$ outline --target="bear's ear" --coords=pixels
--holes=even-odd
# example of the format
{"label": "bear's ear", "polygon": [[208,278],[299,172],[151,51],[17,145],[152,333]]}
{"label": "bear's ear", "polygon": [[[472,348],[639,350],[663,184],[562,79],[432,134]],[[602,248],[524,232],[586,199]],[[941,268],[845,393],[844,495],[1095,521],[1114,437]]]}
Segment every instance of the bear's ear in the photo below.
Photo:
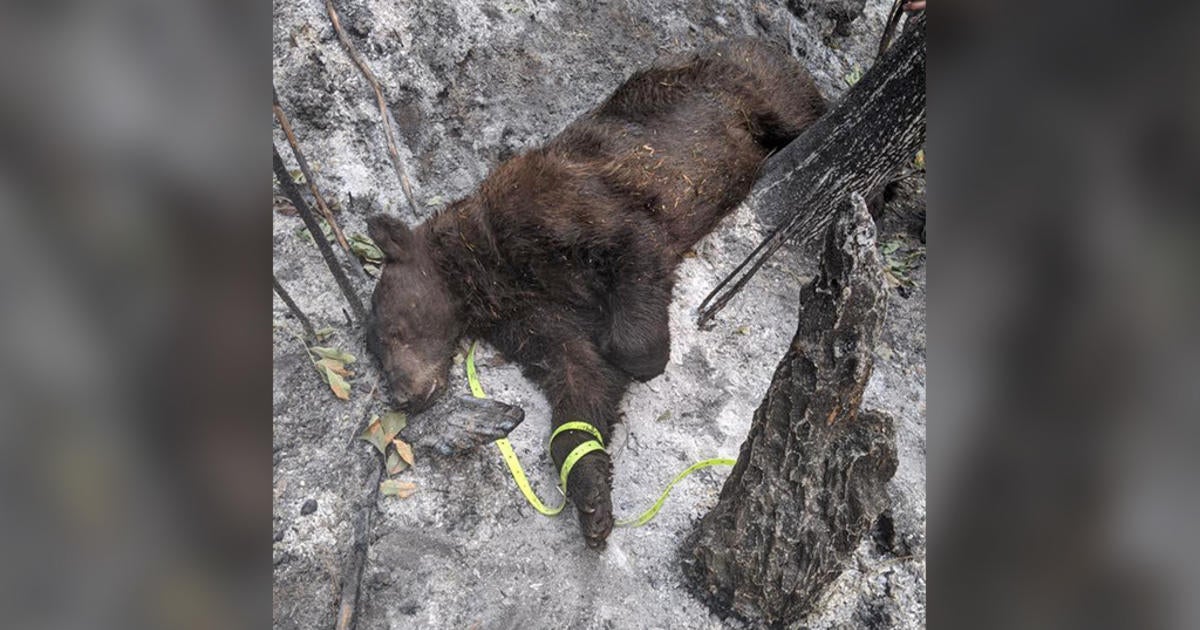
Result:
{"label": "bear's ear", "polygon": [[387,260],[392,261],[405,261],[412,253],[412,233],[409,227],[398,219],[382,214],[376,214],[367,218],[368,234],[384,253]]}

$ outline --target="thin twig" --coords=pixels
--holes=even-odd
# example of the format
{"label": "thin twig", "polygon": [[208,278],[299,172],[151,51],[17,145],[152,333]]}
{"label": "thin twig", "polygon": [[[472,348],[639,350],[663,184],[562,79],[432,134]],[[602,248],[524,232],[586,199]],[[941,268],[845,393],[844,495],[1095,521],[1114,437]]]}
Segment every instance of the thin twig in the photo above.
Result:
{"label": "thin twig", "polygon": [[878,60],[884,53],[890,44],[897,25],[903,13],[903,5],[906,0],[894,0],[894,2],[884,29],[879,46],[876,59]]}
{"label": "thin twig", "polygon": [[401,162],[395,139],[391,118],[381,86],[373,73],[354,47],[342,28],[340,20],[331,0],[325,0],[326,9],[339,40],[355,64],[371,85],[374,92],[381,115],[389,154],[405,195],[415,219],[419,219],[418,211],[408,178]]}
{"label": "thin twig", "polygon": [[277,93],[273,84],[273,112],[283,131],[288,143],[319,209],[331,228],[339,244],[351,261],[351,265],[360,279],[365,281],[368,277],[350,246],[343,232],[334,218],[331,210],[319,190],[312,172],[294,134],[289,121],[281,106]]}
{"label": "thin twig", "polygon": [[346,569],[342,571],[343,581],[339,599],[338,614],[335,630],[349,630],[355,627],[355,617],[361,582],[371,535],[371,515],[377,503],[383,467],[377,467],[372,479],[371,486],[363,503],[358,506],[358,515],[354,527],[352,548]]}
{"label": "thin twig", "polygon": [[310,321],[278,281],[274,274],[272,274],[273,289],[287,306],[292,313],[300,322],[306,334],[309,339],[316,339],[315,331]]}
{"label": "thin twig", "polygon": [[341,266],[337,261],[331,246],[325,237],[315,217],[296,186],[287,170],[277,149],[273,143],[273,168],[276,177],[283,191],[296,208],[314,240],[341,291],[357,317],[360,323],[366,320],[366,312],[362,303]]}
{"label": "thin twig", "polygon": [[[779,226],[764,240],[731,272],[706,296],[698,308],[697,327],[704,329],[706,325],[740,290],[757,272],[760,267],[782,246],[789,236],[787,229],[789,225],[785,223]],[[722,290],[732,282],[733,286],[722,294]],[[742,273],[749,264],[749,269]]]}

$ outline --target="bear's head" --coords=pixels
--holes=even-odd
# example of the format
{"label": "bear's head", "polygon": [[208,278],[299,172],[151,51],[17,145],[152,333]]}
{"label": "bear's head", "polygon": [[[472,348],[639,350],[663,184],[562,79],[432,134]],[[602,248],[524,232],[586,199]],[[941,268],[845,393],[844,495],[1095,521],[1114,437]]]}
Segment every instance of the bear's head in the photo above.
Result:
{"label": "bear's head", "polygon": [[394,404],[414,413],[425,409],[445,391],[453,355],[464,326],[454,297],[432,256],[426,230],[412,230],[398,219],[376,214],[368,219],[369,234],[385,255],[382,272],[372,297],[372,314],[367,333],[367,346],[378,359],[389,382]]}

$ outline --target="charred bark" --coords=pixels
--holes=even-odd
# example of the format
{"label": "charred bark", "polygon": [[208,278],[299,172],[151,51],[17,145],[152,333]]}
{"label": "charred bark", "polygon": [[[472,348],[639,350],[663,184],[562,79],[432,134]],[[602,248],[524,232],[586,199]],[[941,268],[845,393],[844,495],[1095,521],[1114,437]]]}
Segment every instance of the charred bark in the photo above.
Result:
{"label": "charred bark", "polygon": [[844,204],[828,234],[818,276],[801,290],[798,329],[776,372],[718,502],[685,541],[682,551],[683,570],[696,590],[715,611],[770,625],[794,622],[809,612],[822,591],[837,575],[887,501],[885,486],[897,466],[892,420],[881,413],[859,410],[863,392],[873,367],[873,354],[886,304],[885,284],[875,241],[875,227],[862,198],[856,195]]}
{"label": "charred bark", "polygon": [[879,192],[898,171],[915,157],[925,141],[925,17],[923,13],[910,18],[902,36],[839,102],[835,107],[766,163],[760,178],[750,195],[764,224],[774,226],[773,232],[704,299],[698,309],[697,325],[704,327],[731,300],[775,251],[788,241],[800,243],[824,234],[838,210],[850,194],[856,193],[868,198]]}

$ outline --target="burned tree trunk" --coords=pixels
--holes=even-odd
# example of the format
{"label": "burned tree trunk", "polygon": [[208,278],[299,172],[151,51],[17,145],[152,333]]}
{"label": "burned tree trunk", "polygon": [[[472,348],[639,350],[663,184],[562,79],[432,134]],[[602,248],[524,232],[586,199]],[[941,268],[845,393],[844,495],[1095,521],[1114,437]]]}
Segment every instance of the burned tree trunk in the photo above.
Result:
{"label": "burned tree trunk", "polygon": [[683,570],[700,595],[718,612],[772,625],[796,621],[810,610],[819,593],[841,572],[842,566],[886,504],[885,484],[895,472],[897,463],[891,419],[877,412],[859,411],[863,392],[873,366],[873,353],[886,303],[885,284],[876,247],[874,224],[861,197],[845,202],[828,234],[818,276],[801,290],[798,330],[776,372],[718,502],[685,541],[682,552]]}
{"label": "burned tree trunk", "polygon": [[773,232],[704,299],[698,309],[697,325],[704,327],[731,300],[775,251],[788,241],[803,242],[825,233],[839,207],[852,192],[868,197],[880,191],[901,168],[915,157],[925,141],[925,18],[923,12],[911,18],[902,36],[842,99],[826,114],[765,164],[763,172],[750,196],[765,224],[775,226]]}

